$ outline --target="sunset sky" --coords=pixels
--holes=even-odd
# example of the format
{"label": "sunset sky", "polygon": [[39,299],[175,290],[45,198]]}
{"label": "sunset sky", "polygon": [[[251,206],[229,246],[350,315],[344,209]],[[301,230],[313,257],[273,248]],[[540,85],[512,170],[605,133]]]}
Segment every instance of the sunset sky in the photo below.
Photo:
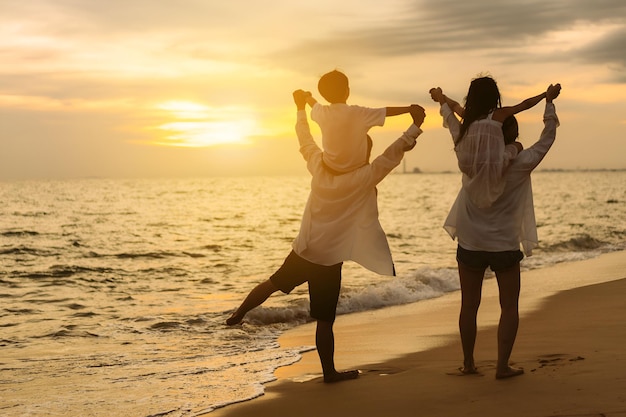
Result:
{"label": "sunset sky", "polygon": [[[347,103],[375,107],[422,104],[428,112],[423,135],[406,164],[426,171],[457,170],[449,136],[442,126],[437,107],[429,98],[428,89],[440,85],[449,96],[462,100],[473,77],[490,73],[498,82],[505,106],[542,92],[551,83],[561,82],[563,89],[556,103],[561,123],[554,148],[542,164],[542,168],[626,168],[626,2],[620,0],[491,1],[349,0],[338,1],[248,0],[124,0],[0,0],[0,180],[42,178],[131,177],[292,174],[305,172],[294,134],[295,110],[290,92],[299,88],[310,90],[322,101],[316,89],[318,76],[337,67],[350,77],[351,95]],[[409,115],[390,118],[384,126],[371,129],[376,154],[410,124]],[[522,143],[531,146],[541,131],[543,103],[519,116]]]}

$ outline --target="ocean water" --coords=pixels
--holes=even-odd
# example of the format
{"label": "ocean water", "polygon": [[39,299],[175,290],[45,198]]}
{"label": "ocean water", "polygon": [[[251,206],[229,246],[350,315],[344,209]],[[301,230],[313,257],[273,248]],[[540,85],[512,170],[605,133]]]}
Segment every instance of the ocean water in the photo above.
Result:
{"label": "ocean water", "polygon": [[[226,327],[224,321],[252,287],[275,271],[289,252],[308,194],[308,176],[287,177],[124,180],[21,181],[0,183],[0,360],[0,416],[192,416],[205,414],[216,408],[263,394],[263,383],[273,380],[274,369],[297,361],[302,352],[313,349],[313,334],[310,345],[291,350],[281,349],[276,340],[282,331],[309,320],[306,285],[287,295],[273,295],[264,306],[251,312],[242,326]],[[393,174],[379,185],[380,218],[392,248],[398,277],[380,277],[352,263],[345,263],[339,315],[428,299],[459,289],[455,258],[455,244],[440,227],[460,187],[459,174]],[[523,269],[541,268],[560,262],[583,259],[626,248],[626,172],[537,172],[532,176],[540,247],[522,263]]]}

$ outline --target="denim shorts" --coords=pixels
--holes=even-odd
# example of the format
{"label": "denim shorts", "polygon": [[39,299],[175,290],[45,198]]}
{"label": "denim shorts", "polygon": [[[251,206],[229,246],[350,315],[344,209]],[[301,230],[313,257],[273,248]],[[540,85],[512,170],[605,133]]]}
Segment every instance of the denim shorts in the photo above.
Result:
{"label": "denim shorts", "polygon": [[513,251],[491,252],[483,251],[475,251],[464,249],[459,245],[457,248],[457,261],[468,267],[475,269],[480,269],[484,270],[489,267],[495,272],[508,269],[519,263],[524,257],[523,253],[519,250]]}
{"label": "denim shorts", "polygon": [[341,284],[342,263],[329,266],[319,265],[306,260],[291,251],[280,268],[270,278],[271,282],[280,290],[285,293],[290,293],[295,287],[307,282],[309,287],[310,307],[310,314],[312,318],[333,323],[335,319]]}

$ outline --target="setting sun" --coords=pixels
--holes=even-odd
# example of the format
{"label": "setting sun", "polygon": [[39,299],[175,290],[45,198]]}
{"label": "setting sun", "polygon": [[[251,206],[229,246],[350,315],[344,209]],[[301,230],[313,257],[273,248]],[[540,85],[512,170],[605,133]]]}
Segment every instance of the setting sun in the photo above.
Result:
{"label": "setting sun", "polygon": [[254,133],[257,124],[249,109],[237,107],[212,108],[198,103],[178,101],[173,101],[160,104],[157,108],[167,111],[169,117],[175,120],[158,126],[159,129],[165,132],[165,136],[160,140],[153,143],[159,145],[185,147],[207,147],[222,144],[247,143],[247,137]]}

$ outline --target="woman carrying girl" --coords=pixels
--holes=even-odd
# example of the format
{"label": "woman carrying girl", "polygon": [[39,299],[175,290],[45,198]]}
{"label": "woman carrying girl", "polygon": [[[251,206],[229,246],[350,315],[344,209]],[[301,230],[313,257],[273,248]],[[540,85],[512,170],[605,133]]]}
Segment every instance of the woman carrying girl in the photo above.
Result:
{"label": "woman carrying girl", "polygon": [[504,176],[508,167],[512,161],[522,149],[520,144],[505,145],[503,141],[502,124],[508,117],[533,107],[545,97],[545,92],[536,96],[529,98],[514,106],[508,107],[502,107],[499,89],[494,79],[488,76],[472,79],[466,98],[464,107],[442,94],[441,88],[435,88],[430,90],[432,98],[436,101],[444,100],[462,119],[460,129],[453,137],[459,168],[463,174],[463,186],[468,192],[468,196],[477,207],[489,207],[502,194],[505,182]]}
{"label": "woman carrying girl", "polygon": [[[509,362],[519,325],[520,263],[524,256],[520,249],[520,244],[527,256],[538,244],[530,175],[549,150],[555,139],[558,122],[553,101],[560,93],[561,85],[550,85],[546,92],[498,113],[498,119],[504,114],[509,114],[503,134],[501,122],[499,132],[493,130],[493,137],[499,136],[502,150],[505,143],[514,142],[518,137],[517,124],[512,114],[517,110],[530,107],[546,97],[546,106],[543,118],[544,126],[539,141],[529,148],[520,152],[514,159],[509,160],[505,175],[499,178],[493,176],[483,180],[500,180],[501,190],[498,196],[486,193],[480,195],[495,197],[487,207],[477,204],[471,194],[476,189],[467,187],[465,180],[444,224],[444,228],[453,239],[458,239],[457,258],[462,297],[459,326],[464,358],[463,366],[460,370],[462,374],[478,374],[474,359],[474,349],[477,332],[477,314],[481,299],[482,283],[487,266],[495,272],[499,290],[501,313],[498,329],[498,355],[496,371],[496,378],[501,379],[523,374],[523,369],[510,367]],[[461,124],[455,116],[451,108],[458,110],[458,103],[446,97],[439,88],[431,89],[432,98],[441,104],[441,113],[455,141],[456,148],[465,141],[467,147],[471,146],[470,140],[475,140],[476,136],[466,136],[463,132],[469,132],[475,123]],[[476,113],[465,108],[465,115]],[[472,182],[473,187],[480,187],[480,183]],[[496,118],[495,110],[492,117],[488,120]],[[490,139],[495,147],[495,139]],[[464,179],[468,174],[464,172]]]}

